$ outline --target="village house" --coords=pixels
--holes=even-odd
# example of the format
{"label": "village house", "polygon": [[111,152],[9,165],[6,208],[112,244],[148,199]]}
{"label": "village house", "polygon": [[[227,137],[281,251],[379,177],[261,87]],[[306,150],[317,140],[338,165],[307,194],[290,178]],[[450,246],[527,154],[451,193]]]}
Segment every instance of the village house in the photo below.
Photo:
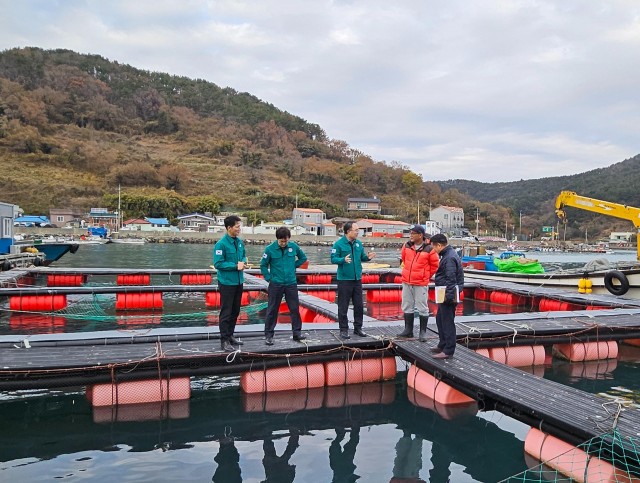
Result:
{"label": "village house", "polygon": [[147,232],[154,231],[177,231],[177,228],[171,226],[167,218],[151,218],[147,217],[143,219],[130,219],[124,222],[121,230],[126,231],[143,231]]}
{"label": "village house", "polygon": [[395,237],[399,238],[404,236],[408,236],[411,224],[404,222],[392,220],[362,219],[356,221],[360,231],[360,235],[367,237]]}
{"label": "village house", "polygon": [[13,242],[13,226],[15,217],[17,217],[19,213],[19,207],[16,205],[0,202],[0,254],[9,253]]}
{"label": "village house", "polygon": [[634,234],[633,232],[611,232],[608,243],[612,246],[622,247],[626,247],[630,245],[632,241],[632,238]]}
{"label": "village house", "polygon": [[192,214],[182,215],[177,217],[178,221],[179,221],[178,226],[180,230],[184,231],[207,232],[210,227],[219,226],[223,226],[224,217],[216,217],[216,215],[196,213],[190,213]]}
{"label": "village house", "polygon": [[290,231],[292,236],[301,235],[305,233],[305,228],[301,226],[297,225],[295,226],[280,222],[272,222],[268,223],[262,222],[260,224],[252,227],[242,227],[242,233],[273,235],[275,240],[275,234],[278,228],[283,227],[287,227]]}
{"label": "village house", "polygon": [[323,228],[323,235],[326,236],[336,236],[337,232],[337,230],[336,226],[333,222],[329,221],[323,223],[322,230]]}
{"label": "village house", "polygon": [[[305,234],[314,235],[325,235],[325,228],[329,228],[329,225],[324,226],[327,222],[326,215],[321,209],[305,208],[294,208],[292,217],[293,225],[298,225],[305,228]],[[333,231],[335,234],[335,225]]]}
{"label": "village house", "polygon": [[441,231],[439,227],[437,222],[432,220],[427,220],[423,225],[425,229],[426,234],[430,235],[434,235],[440,233],[441,233]]}
{"label": "village house", "polygon": [[430,211],[430,220],[436,222],[440,230],[445,233],[458,235],[461,234],[464,228],[464,209],[457,207],[453,207],[442,205]]}
{"label": "village house", "polygon": [[59,227],[79,227],[83,226],[82,220],[84,215],[84,211],[77,209],[55,208],[50,208],[49,216],[51,223]]}
{"label": "village house", "polygon": [[89,226],[104,227],[111,231],[118,231],[118,214],[114,212],[109,212],[108,208],[91,208],[89,213],[87,216],[87,225]]}
{"label": "village house", "polygon": [[127,220],[122,223],[121,231],[151,231],[150,223],[147,220],[135,218]]}
{"label": "village house", "polygon": [[347,203],[347,211],[356,212],[364,212],[375,213],[380,214],[381,210],[381,201],[376,197],[371,198],[348,198]]}

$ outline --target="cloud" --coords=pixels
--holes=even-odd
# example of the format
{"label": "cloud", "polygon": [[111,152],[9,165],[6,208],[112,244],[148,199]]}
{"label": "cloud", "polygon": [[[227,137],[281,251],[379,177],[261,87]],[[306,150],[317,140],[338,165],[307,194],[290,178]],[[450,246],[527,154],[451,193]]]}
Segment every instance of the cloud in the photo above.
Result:
{"label": "cloud", "polygon": [[605,0],[598,2],[539,0],[435,1],[407,0],[329,1],[301,2],[293,0],[119,1],[68,0],[64,1],[24,0],[17,2],[2,1],[4,14],[0,20],[0,49],[24,46],[67,49],[99,55],[140,68],[203,79],[249,93],[323,127],[330,137],[340,139],[380,161],[398,161],[423,175],[424,180],[460,178],[492,182],[572,174],[610,165],[638,153],[640,42],[640,6],[632,0]]}

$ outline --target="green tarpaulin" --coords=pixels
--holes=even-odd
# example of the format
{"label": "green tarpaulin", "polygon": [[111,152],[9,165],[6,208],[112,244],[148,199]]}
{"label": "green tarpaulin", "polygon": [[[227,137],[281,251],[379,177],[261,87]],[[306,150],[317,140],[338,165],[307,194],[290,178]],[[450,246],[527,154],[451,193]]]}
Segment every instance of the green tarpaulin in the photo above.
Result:
{"label": "green tarpaulin", "polygon": [[503,260],[498,258],[494,259],[494,263],[497,267],[499,272],[523,273],[534,274],[544,273],[544,269],[540,263],[536,260],[528,259],[520,257],[513,257]]}

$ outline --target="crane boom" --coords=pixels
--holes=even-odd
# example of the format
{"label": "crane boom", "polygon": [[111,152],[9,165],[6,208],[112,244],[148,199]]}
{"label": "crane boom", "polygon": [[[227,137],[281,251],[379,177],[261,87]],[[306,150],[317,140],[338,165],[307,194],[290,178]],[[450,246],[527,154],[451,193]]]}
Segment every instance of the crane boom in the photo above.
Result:
{"label": "crane boom", "polygon": [[634,225],[637,233],[636,242],[638,249],[637,257],[640,261],[640,244],[637,242],[640,237],[640,208],[604,201],[579,195],[571,191],[561,191],[555,202],[556,215],[564,222],[566,219],[565,206],[572,207],[601,214],[631,221]]}

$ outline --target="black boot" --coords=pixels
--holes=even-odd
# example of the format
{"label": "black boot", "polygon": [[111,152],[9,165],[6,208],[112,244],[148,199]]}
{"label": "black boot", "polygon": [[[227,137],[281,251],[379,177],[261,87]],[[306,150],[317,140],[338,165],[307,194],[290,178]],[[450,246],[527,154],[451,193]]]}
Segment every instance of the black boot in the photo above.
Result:
{"label": "black boot", "polygon": [[426,335],[427,325],[429,317],[428,315],[420,315],[419,318],[420,329],[419,332],[419,341],[424,343],[427,339]]}
{"label": "black boot", "polygon": [[412,338],[413,336],[413,326],[415,315],[414,313],[404,313],[404,317],[405,327],[404,331],[398,334],[399,337],[403,337]]}

